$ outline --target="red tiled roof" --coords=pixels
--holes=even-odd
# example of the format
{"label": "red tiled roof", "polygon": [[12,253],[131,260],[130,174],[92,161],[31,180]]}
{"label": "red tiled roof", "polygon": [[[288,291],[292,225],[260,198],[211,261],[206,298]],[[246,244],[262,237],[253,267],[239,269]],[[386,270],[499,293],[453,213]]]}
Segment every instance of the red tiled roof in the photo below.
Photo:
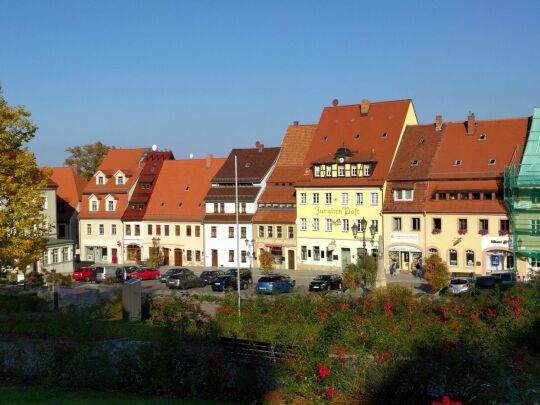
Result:
{"label": "red tiled roof", "polygon": [[[402,100],[371,103],[367,114],[361,115],[360,105],[354,105],[331,107],[324,108],[312,142],[303,165],[303,169],[297,180],[297,186],[303,187],[316,186],[367,186],[382,185],[387,177],[395,150],[399,140],[409,108],[412,108],[412,100]],[[346,147],[359,153],[376,155],[377,164],[371,177],[364,178],[313,178],[311,169],[312,162],[334,153],[341,147]]]}
{"label": "red tiled roof", "polygon": [[211,165],[207,169],[207,159],[172,160],[165,161],[158,177],[143,220],[174,220],[201,221],[205,215],[205,208],[204,199],[211,185],[210,181],[225,162],[225,158],[212,158]]}
{"label": "red tiled roof", "polygon": [[235,179],[235,156],[237,156],[238,180],[241,183],[251,182],[252,183],[259,183],[266,175],[276,160],[279,154],[280,148],[276,147],[267,148],[266,146],[261,148],[241,149],[233,149],[229,155],[226,161],[212,180],[212,183],[234,183]]}
{"label": "red tiled roof", "polygon": [[287,209],[289,210],[281,209],[283,210],[278,209],[272,210],[258,209],[253,218],[253,223],[287,223],[294,224],[296,219],[296,210]]}
{"label": "red tiled roof", "polygon": [[64,212],[57,212],[57,218],[59,222],[64,222],[70,219],[76,210],[79,203],[86,180],[81,176],[76,174],[75,168],[70,167],[51,167],[52,173],[50,178],[58,187],[56,191],[57,195],[57,203],[64,203]]}
{"label": "red tiled roof", "polygon": [[264,193],[261,197],[258,202],[261,203],[283,203],[292,204],[296,203],[296,195],[295,197],[296,189],[292,186],[284,186],[286,187],[272,185],[268,185]]}
{"label": "red tiled roof", "polygon": [[[79,215],[79,219],[121,219],[123,213],[127,205],[127,193],[119,193],[112,196],[117,200],[117,205],[115,211],[106,211],[105,208],[106,203],[105,198],[110,194],[106,193],[104,194],[83,194],[81,204],[81,209]],[[98,196],[99,204],[99,211],[94,212],[89,210],[89,198],[93,195]]]}
{"label": "red tiled roof", "polygon": [[454,181],[434,181],[430,182],[426,197],[425,208],[426,212],[472,213],[470,212],[482,213],[480,212],[506,214],[506,209],[503,201],[499,199],[487,200],[436,200],[434,196],[436,192],[449,191],[466,191],[470,192],[474,191],[500,193],[501,180],[495,180],[461,181],[459,179]]}
{"label": "red tiled roof", "polygon": [[[204,217],[204,223],[236,223],[236,214],[206,214]],[[254,214],[239,214],[239,223],[251,223]]]}
{"label": "red tiled roof", "polygon": [[[236,198],[236,187],[213,187],[209,189],[209,190],[205,198],[205,202],[234,202]],[[239,202],[254,202],[261,189],[260,187],[238,187],[238,196]]]}
{"label": "red tiled roof", "polygon": [[[428,182],[421,182],[423,181],[416,182],[410,181],[412,182],[394,182],[388,183],[385,193],[383,209],[383,213],[402,212],[400,213],[409,212],[422,212],[425,208],[426,199],[430,197],[427,193],[428,189]],[[393,192],[396,189],[410,189],[414,190],[413,195],[413,201],[394,201]]]}

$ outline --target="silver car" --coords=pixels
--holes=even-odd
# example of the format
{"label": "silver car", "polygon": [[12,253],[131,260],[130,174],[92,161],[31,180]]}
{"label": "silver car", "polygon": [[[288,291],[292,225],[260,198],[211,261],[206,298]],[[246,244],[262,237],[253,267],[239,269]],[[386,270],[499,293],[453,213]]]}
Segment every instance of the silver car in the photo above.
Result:
{"label": "silver car", "polygon": [[464,278],[454,278],[453,280],[452,278],[448,287],[448,291],[453,294],[461,294],[468,291],[469,289],[469,280],[468,280]]}

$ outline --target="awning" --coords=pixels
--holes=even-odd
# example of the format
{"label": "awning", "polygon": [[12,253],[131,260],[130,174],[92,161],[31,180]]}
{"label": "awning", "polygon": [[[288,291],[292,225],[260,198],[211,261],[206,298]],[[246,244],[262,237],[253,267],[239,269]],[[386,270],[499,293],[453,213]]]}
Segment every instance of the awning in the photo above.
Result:
{"label": "awning", "polygon": [[400,252],[398,251],[410,252],[421,253],[421,250],[415,247],[403,245],[398,245],[400,246],[393,246],[388,249],[391,252]]}

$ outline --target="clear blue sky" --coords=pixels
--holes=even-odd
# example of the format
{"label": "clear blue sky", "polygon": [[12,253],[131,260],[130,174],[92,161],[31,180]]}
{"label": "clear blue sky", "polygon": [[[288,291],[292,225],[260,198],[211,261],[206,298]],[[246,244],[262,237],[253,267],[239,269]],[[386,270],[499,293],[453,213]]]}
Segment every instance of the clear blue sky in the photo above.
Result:
{"label": "clear blue sky", "polygon": [[251,147],[257,139],[269,146],[278,146],[288,124],[297,119],[302,123],[317,123],[322,108],[338,97],[341,104],[351,104],[365,98],[375,101],[412,98],[421,122],[432,122],[436,114],[442,114],[445,120],[464,120],[470,110],[480,119],[531,115],[534,105],[540,105],[540,1],[316,1],[202,1],[109,1],[28,1],[0,0],[0,81],[9,104],[26,104],[40,130],[30,145],[40,165],[62,165],[66,147],[100,141],[120,147],[146,147],[156,143],[160,149],[172,149],[177,158],[210,153],[225,157],[233,147]]}

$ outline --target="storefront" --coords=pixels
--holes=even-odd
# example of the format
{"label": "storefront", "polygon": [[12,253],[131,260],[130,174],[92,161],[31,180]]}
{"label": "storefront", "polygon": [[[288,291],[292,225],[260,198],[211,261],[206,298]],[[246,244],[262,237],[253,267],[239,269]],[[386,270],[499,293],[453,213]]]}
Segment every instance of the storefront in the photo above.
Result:
{"label": "storefront", "polygon": [[417,266],[422,264],[422,250],[418,247],[419,239],[419,235],[416,233],[399,233],[395,232],[390,234],[389,238],[388,257],[389,261],[387,267],[389,269],[393,262],[396,262],[397,266],[397,270],[406,271],[411,271],[417,268]]}
{"label": "storefront", "polygon": [[483,264],[483,273],[488,274],[492,272],[499,271],[513,270],[515,266],[514,263],[514,255],[510,248],[510,240],[508,236],[503,237],[483,237],[482,240]]}

